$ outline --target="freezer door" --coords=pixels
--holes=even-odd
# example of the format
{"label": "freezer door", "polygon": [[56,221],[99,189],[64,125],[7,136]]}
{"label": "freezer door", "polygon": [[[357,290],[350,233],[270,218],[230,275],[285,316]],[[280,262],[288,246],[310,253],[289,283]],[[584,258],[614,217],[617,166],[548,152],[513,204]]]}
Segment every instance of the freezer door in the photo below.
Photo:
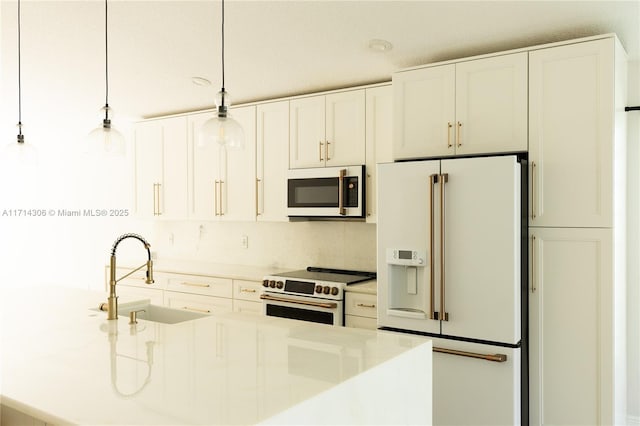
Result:
{"label": "freezer door", "polygon": [[443,195],[444,205],[442,227],[438,230],[444,249],[444,259],[436,270],[440,285],[438,295],[438,311],[445,311],[441,334],[517,345],[520,340],[521,294],[521,204],[520,165],[515,156],[489,157],[442,160],[441,173],[446,176]]}
{"label": "freezer door", "polygon": [[377,268],[378,292],[378,326],[432,333],[440,333],[440,322],[431,316],[432,266],[432,255],[436,254],[431,246],[431,224],[433,219],[431,199],[435,185],[431,183],[434,176],[438,176],[440,171],[440,161],[413,162],[378,164],[378,187],[377,206],[378,216],[377,243],[378,247]]}
{"label": "freezer door", "polygon": [[[433,339],[433,424],[441,426],[450,425],[492,425],[521,425],[520,378],[520,349],[516,349],[440,339]],[[459,355],[448,354],[437,352],[438,348],[480,355],[506,355],[506,362],[491,361]]]}

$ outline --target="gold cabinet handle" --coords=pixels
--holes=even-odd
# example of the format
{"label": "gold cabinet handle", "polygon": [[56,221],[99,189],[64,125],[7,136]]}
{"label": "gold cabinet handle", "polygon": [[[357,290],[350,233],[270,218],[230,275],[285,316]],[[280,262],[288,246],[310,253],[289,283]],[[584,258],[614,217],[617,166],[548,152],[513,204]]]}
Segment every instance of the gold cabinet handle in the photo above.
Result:
{"label": "gold cabinet handle", "polygon": [[224,208],[223,199],[224,201],[223,192],[223,187],[226,181],[220,180],[219,185],[220,183],[219,197],[220,195],[220,206],[219,208],[220,212],[219,216],[224,216]]}
{"label": "gold cabinet handle", "polygon": [[445,210],[444,202],[445,198],[445,185],[448,181],[448,174],[444,173],[439,176],[440,184],[440,267],[441,271],[440,278],[440,311],[438,317],[439,320],[444,321],[449,321],[449,315],[445,308],[445,287],[446,283],[445,276]]}
{"label": "gold cabinet handle", "polygon": [[435,258],[434,254],[435,250],[435,243],[434,230],[435,226],[434,209],[434,187],[438,180],[438,174],[430,174],[429,191],[430,219],[429,223],[430,235],[430,248],[429,252],[430,260],[430,306],[429,317],[432,321],[437,319],[435,311],[435,289],[434,285],[435,281],[435,271],[434,262]]}
{"label": "gold cabinet handle", "polygon": [[194,287],[209,288],[210,286],[210,284],[201,283],[187,282],[186,281],[184,282],[179,283],[184,286]]}
{"label": "gold cabinet handle", "polygon": [[460,147],[462,146],[461,137],[461,130],[462,124],[459,120],[457,123],[457,146]]}
{"label": "gold cabinet handle", "polygon": [[258,178],[256,179],[255,198],[255,203],[256,215],[258,216],[262,215],[261,214],[259,207],[259,196],[260,184],[262,181],[262,180]]}
{"label": "gold cabinet handle", "polygon": [[187,306],[183,306],[182,309],[184,310],[197,312],[201,313],[210,314],[211,312],[210,310],[195,308]]}
{"label": "gold cabinet handle", "polygon": [[357,307],[370,308],[374,308],[377,306],[374,304],[369,304],[361,303],[357,303]]}
{"label": "gold cabinet handle", "polygon": [[322,152],[324,143],[321,141],[319,141],[319,161],[324,161],[323,157],[323,153]]}
{"label": "gold cabinet handle", "polygon": [[453,127],[451,122],[448,122],[447,125],[448,126],[447,131],[447,148],[451,148],[452,147],[451,140],[451,131],[452,127]]}
{"label": "gold cabinet handle", "polygon": [[331,159],[329,156],[329,148],[330,142],[326,141],[325,148],[325,155],[326,161],[332,160]]}
{"label": "gold cabinet handle", "polygon": [[159,200],[160,194],[160,188],[159,190],[160,184],[158,183],[154,183],[153,186],[153,215],[155,216],[159,216],[160,214],[160,204]]}
{"label": "gold cabinet handle", "polygon": [[217,216],[218,216],[218,185],[219,181],[215,179],[214,184],[214,215]]}
{"label": "gold cabinet handle", "polygon": [[242,288],[241,287],[240,292],[251,293],[256,293],[256,289],[246,288]]}
{"label": "gold cabinet handle", "polygon": [[441,353],[460,356],[467,357],[489,361],[496,362],[507,362],[507,354],[483,354],[456,350],[438,347],[433,347],[433,352]]}

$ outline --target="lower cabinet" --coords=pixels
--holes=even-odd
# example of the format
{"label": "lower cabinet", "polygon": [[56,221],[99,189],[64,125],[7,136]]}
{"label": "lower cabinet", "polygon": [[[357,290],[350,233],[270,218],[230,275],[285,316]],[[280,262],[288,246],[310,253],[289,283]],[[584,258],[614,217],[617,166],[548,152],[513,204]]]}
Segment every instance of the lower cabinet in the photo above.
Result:
{"label": "lower cabinet", "polygon": [[616,346],[617,339],[615,331],[615,297],[616,279],[613,262],[613,230],[593,228],[530,228],[531,261],[529,289],[530,327],[530,418],[532,425],[553,424],[576,424],[587,425],[616,424],[614,403],[619,397],[617,387]]}
{"label": "lower cabinet", "polygon": [[369,329],[377,329],[377,295],[373,294],[356,293],[352,292],[345,292],[345,326],[349,327]]}
{"label": "lower cabinet", "polygon": [[166,290],[164,294],[164,305],[171,308],[180,309],[201,313],[211,314],[218,313],[228,312],[232,311],[232,299],[197,294],[185,293]]}
{"label": "lower cabinet", "polygon": [[233,280],[233,311],[253,314],[262,315],[262,303],[260,299],[261,282],[257,281],[237,280]]}

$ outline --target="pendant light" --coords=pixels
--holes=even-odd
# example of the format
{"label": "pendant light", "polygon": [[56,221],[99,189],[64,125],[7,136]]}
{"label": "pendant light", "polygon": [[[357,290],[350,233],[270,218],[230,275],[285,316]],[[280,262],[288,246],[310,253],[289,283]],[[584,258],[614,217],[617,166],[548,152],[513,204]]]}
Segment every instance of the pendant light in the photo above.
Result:
{"label": "pendant light", "polygon": [[225,89],[224,40],[224,0],[222,0],[221,37],[221,43],[222,87],[215,100],[216,106],[216,115],[205,122],[200,131],[198,145],[201,147],[212,145],[219,145],[224,146],[229,149],[244,149],[244,133],[240,124],[230,116],[228,109],[231,104],[229,94]]}
{"label": "pendant light", "polygon": [[21,2],[18,0],[17,5],[17,42],[18,78],[18,128],[17,143],[11,143],[6,146],[4,150],[4,157],[7,162],[17,163],[21,165],[25,165],[29,164],[34,165],[37,160],[37,151],[32,145],[25,142],[25,137],[22,131],[22,101],[21,68]]}
{"label": "pendant light", "polygon": [[92,154],[99,154],[109,156],[123,156],[125,153],[125,144],[123,135],[112,126],[111,120],[109,115],[111,111],[108,100],[109,89],[108,80],[108,0],[105,0],[105,93],[105,104],[101,111],[104,111],[104,118],[100,126],[89,133],[88,140],[88,151]]}

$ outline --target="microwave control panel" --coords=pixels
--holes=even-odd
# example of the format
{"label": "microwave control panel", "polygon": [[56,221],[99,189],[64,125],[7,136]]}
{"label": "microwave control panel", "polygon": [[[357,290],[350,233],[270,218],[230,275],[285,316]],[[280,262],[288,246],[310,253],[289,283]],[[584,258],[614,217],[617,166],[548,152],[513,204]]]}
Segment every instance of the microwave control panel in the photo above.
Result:
{"label": "microwave control panel", "polygon": [[388,264],[410,266],[427,266],[427,261],[426,250],[416,250],[408,249],[388,248],[386,254],[386,260]]}

